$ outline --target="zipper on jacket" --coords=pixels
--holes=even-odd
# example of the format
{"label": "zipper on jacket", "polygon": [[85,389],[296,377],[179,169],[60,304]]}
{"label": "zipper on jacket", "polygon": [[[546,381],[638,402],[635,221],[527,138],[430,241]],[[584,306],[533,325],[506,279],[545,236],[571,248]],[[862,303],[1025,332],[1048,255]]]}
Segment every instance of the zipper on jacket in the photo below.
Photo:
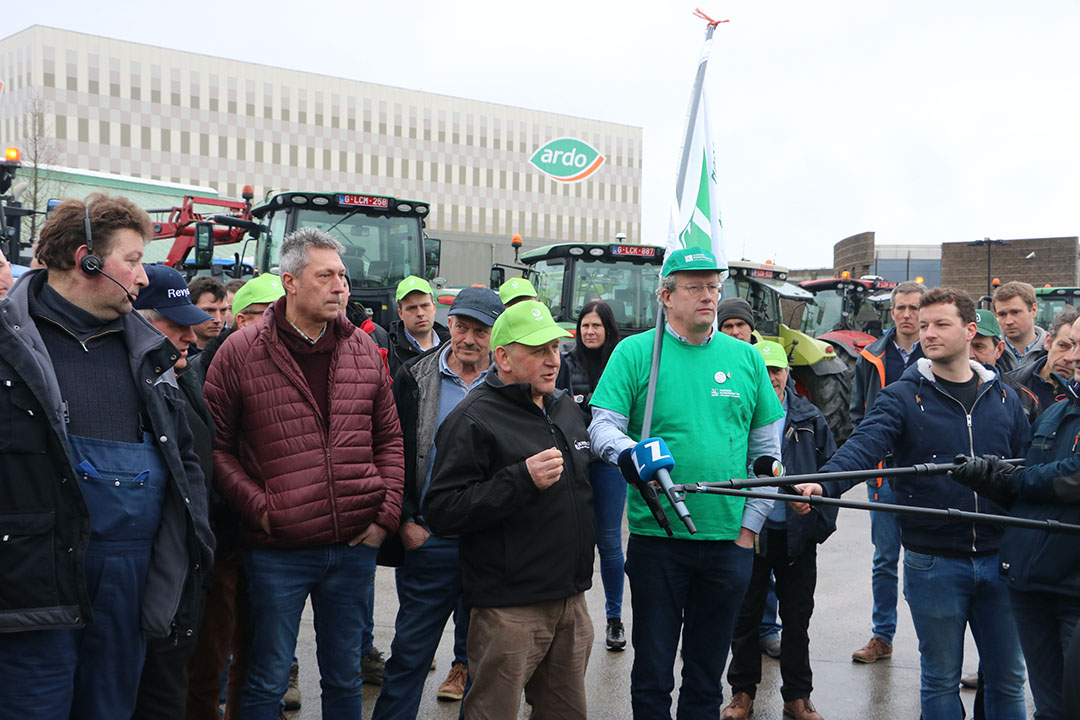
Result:
{"label": "zipper on jacket", "polygon": [[[573,516],[574,520],[576,544],[580,544],[581,533],[575,494],[575,489],[573,486],[573,475],[572,469],[574,462],[573,454],[569,452],[569,444],[567,441],[567,449],[563,450],[559,444],[555,426],[548,412],[544,409],[540,409],[544,417],[548,424],[549,430],[557,447],[568,456],[571,467],[571,471],[567,472],[569,485],[569,493]],[[580,572],[581,553],[575,553],[575,577],[571,579],[571,584],[576,591],[576,579]]]}

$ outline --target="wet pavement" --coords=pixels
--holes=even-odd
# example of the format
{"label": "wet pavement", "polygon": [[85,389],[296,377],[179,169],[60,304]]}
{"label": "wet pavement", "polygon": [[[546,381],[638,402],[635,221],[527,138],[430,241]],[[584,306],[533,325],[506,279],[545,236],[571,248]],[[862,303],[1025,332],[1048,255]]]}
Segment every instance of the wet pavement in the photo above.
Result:
{"label": "wet pavement", "polygon": [[[839,515],[838,530],[819,550],[815,608],[810,630],[814,683],[813,702],[826,720],[868,720],[919,717],[919,661],[917,643],[908,611],[902,597],[902,572],[898,629],[892,658],[868,665],[851,662],[851,653],[870,639],[870,575],[872,548],[869,538],[869,513],[844,508]],[[587,674],[588,716],[600,720],[630,719],[629,676],[633,658],[632,646],[622,653],[606,652],[603,635],[604,601],[597,560],[592,589],[586,594],[596,629],[596,639]],[[300,711],[290,716],[299,720],[320,719],[318,674],[310,605],[303,618],[297,649],[303,705]],[[458,717],[459,702],[437,702],[434,693],[450,668],[452,657],[452,624],[450,620],[436,655],[437,669],[429,674],[418,717],[439,720],[453,720]],[[376,577],[375,644],[388,656],[397,606],[393,570],[380,567]],[[779,662],[763,655],[763,681],[757,692],[754,720],[782,720]],[[379,691],[378,686],[364,686],[364,719],[369,718]],[[969,633],[963,674],[974,673],[978,659]],[[624,600],[624,623],[633,624],[628,584]],[[961,697],[970,718],[974,691],[962,690]],[[848,493],[850,498],[863,499],[860,485]],[[524,704],[520,718],[528,718],[528,708]],[[725,700],[730,699],[729,687],[724,683]],[[1033,708],[1028,690],[1029,715]]]}

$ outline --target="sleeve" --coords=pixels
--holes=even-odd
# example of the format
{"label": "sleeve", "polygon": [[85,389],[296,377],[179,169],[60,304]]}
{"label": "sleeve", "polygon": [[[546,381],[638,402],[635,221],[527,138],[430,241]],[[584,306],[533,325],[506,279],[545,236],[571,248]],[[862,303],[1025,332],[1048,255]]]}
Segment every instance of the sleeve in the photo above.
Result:
{"label": "sleeve", "polygon": [[382,359],[373,340],[362,344],[363,350],[368,352],[375,367],[376,387],[372,412],[372,442],[373,462],[384,484],[385,493],[374,522],[392,534],[397,530],[401,514],[404,485],[404,458],[402,433],[389,379],[383,369]]}
{"label": "sleeve", "polygon": [[[901,436],[904,422],[904,408],[894,390],[896,383],[880,391],[870,411],[848,439],[822,468],[820,472],[873,469],[897,443]],[[852,487],[865,480],[844,480],[821,483],[826,496],[838,497]]]}
{"label": "sleeve", "polygon": [[856,362],[849,406],[850,416],[853,428],[857,427],[862,421],[865,415],[866,393],[868,379],[867,375],[870,365],[866,359],[860,356]]}
{"label": "sleeve", "polygon": [[[780,434],[786,419],[782,418],[767,425],[750,430],[748,440],[749,455],[751,468],[758,457],[766,456],[781,459]],[[760,498],[747,498],[745,504],[741,522],[741,526],[758,534],[776,501]],[[758,489],[765,492],[777,491],[776,487],[763,487]],[[770,389],[775,399],[775,393],[770,384]]]}
{"label": "sleeve", "polygon": [[634,447],[635,443],[626,433],[628,425],[628,418],[613,411],[594,407],[592,415],[592,421],[589,428],[590,441],[594,454],[610,464],[616,465],[620,454],[626,449]]}
{"label": "sleeve", "polygon": [[418,471],[415,466],[416,456],[416,444],[417,406],[418,402],[416,382],[408,370],[401,368],[395,376],[391,387],[402,431],[404,481],[400,523],[414,521],[419,512],[419,500],[416,496],[416,487],[415,476]]}
{"label": "sleeve", "polygon": [[[1080,432],[1062,438],[1062,442],[1071,444],[1068,453],[1062,458],[1043,464],[1026,466],[1017,472],[1012,479],[1016,491],[1020,498],[1034,502],[1061,502],[1073,504],[1080,503],[1080,452],[1076,452],[1080,444]],[[1043,414],[1036,423],[1040,423],[1052,416]],[[1074,424],[1069,430],[1077,429]]]}
{"label": "sleeve", "polygon": [[592,394],[591,405],[594,411],[599,408],[613,411],[622,416],[629,418],[639,397],[644,398],[644,389],[637,380],[639,376],[638,359],[631,350],[630,344],[623,342],[616,346]]}
{"label": "sleeve", "polygon": [[216,486],[228,505],[236,511],[250,528],[258,528],[262,517],[268,511],[264,488],[247,474],[238,458],[243,411],[243,396],[241,391],[239,374],[243,363],[238,359],[239,334],[236,342],[226,341],[218,351],[207,371],[204,387],[204,399],[214,421],[216,432],[213,455]]}
{"label": "sleeve", "polygon": [[502,522],[520,509],[541,491],[534,484],[523,459],[509,466],[496,468],[494,454],[497,442],[482,426],[466,413],[467,407],[460,405],[445,418],[436,435],[436,451],[431,483],[422,503],[422,514],[433,532],[441,537],[480,531]]}
{"label": "sleeve", "polygon": [[[757,351],[753,351],[752,360],[754,364],[756,384],[756,395],[754,399],[754,410],[750,425],[751,430],[774,424],[777,420],[784,421],[784,411],[769,378],[767,370],[762,357]],[[779,450],[773,457],[780,457]]]}
{"label": "sleeve", "polygon": [[837,450],[834,436],[823,414],[819,410],[816,420],[817,427],[815,433],[815,437],[817,441],[817,466],[820,470],[833,456]]}
{"label": "sleeve", "polygon": [[195,450],[195,439],[187,417],[186,402],[177,388],[177,403],[174,417],[177,431],[177,443],[180,455],[188,480],[188,497],[190,511],[198,538],[208,543],[209,555],[200,559],[205,564],[212,561],[212,554],[215,543],[215,538],[209,526],[209,510],[210,500],[207,480],[204,476],[201,462]]}

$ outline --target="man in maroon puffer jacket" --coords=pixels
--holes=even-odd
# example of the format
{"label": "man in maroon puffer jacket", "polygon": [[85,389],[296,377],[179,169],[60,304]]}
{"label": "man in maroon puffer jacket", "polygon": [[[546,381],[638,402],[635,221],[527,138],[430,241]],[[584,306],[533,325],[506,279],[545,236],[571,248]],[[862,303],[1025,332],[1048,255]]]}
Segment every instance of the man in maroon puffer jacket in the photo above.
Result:
{"label": "man in maroon puffer jacket", "polygon": [[309,594],[312,598],[321,675],[323,717],[361,717],[361,636],[370,619],[369,596],[378,545],[398,527],[403,489],[404,463],[401,430],[384,365],[374,341],[339,314],[341,295],[347,291],[341,244],[323,232],[306,227],[284,238],[279,263],[286,295],[268,308],[261,322],[234,332],[219,350],[208,371],[204,393],[217,427],[214,456],[215,478],[221,494],[242,518],[253,627],[250,663],[240,708],[243,718],[277,718],[281,700],[287,688],[300,617]]}

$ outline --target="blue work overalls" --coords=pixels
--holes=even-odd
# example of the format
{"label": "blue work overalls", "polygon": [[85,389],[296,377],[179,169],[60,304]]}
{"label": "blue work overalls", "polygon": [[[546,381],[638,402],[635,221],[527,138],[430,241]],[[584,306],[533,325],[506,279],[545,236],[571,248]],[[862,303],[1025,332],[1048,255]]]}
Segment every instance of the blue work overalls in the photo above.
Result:
{"label": "blue work overalls", "polygon": [[67,435],[77,479],[90,516],[91,536],[85,557],[86,586],[93,613],[83,630],[42,630],[17,633],[18,657],[6,660],[2,682],[22,683],[32,697],[34,720],[113,720],[132,717],[145,653],[145,641],[141,625],[142,598],[151,557],[152,543],[159,526],[168,472],[152,435],[144,432],[142,443],[131,443]]}

